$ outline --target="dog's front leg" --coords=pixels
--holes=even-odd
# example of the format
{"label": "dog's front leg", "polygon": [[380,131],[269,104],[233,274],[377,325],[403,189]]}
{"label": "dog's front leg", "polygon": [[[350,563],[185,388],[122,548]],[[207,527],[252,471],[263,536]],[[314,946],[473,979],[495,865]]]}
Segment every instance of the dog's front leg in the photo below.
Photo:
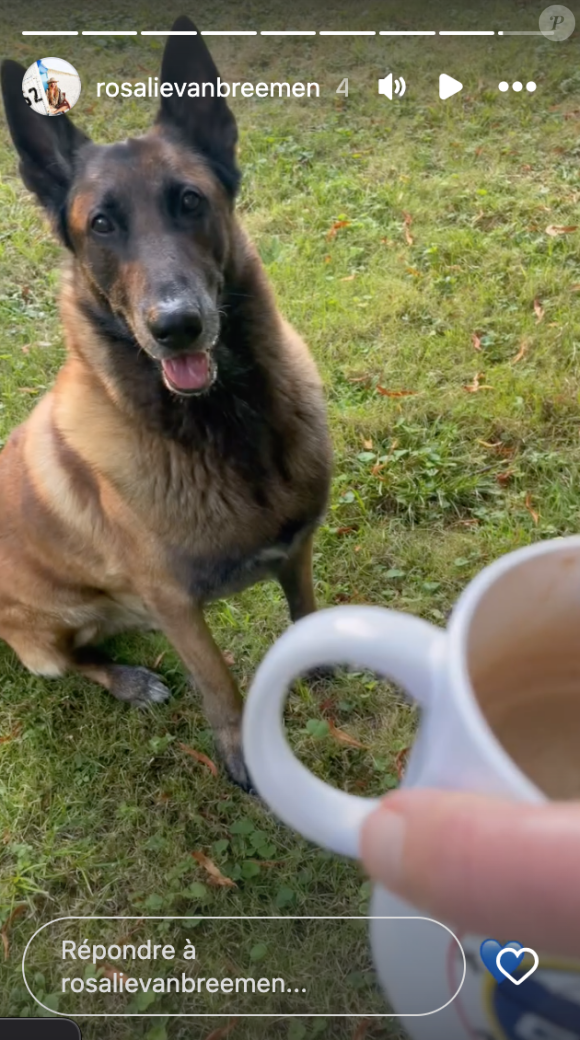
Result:
{"label": "dog's front leg", "polygon": [[152,606],[159,620],[160,627],[179,655],[202,695],[205,713],[213,731],[220,755],[232,780],[247,792],[252,789],[251,781],[244,762],[241,745],[241,722],[243,702],[239,689],[206,623],[201,607],[179,597],[174,598],[156,593],[150,598]]}

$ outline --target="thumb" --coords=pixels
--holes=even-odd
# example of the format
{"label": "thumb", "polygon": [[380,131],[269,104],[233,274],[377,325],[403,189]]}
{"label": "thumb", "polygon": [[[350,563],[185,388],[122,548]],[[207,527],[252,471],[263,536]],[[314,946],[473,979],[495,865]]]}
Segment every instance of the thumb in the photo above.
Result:
{"label": "thumb", "polygon": [[530,805],[468,794],[430,790],[409,790],[392,794],[366,819],[361,836],[361,858],[371,877],[434,918],[483,935],[519,941],[550,953],[578,955],[580,951],[580,887],[577,880],[580,862],[580,803],[553,803]]}

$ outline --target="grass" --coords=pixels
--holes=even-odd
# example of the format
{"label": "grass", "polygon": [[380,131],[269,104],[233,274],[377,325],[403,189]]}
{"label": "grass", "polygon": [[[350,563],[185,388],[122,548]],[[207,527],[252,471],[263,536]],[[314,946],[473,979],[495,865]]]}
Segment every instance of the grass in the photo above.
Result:
{"label": "grass", "polygon": [[[485,563],[530,541],[578,531],[579,232],[549,235],[545,228],[575,226],[579,209],[576,44],[556,45],[542,39],[410,40],[308,38],[284,41],[259,38],[212,43],[223,78],[317,79],[323,97],[311,102],[239,101],[243,179],[240,214],[257,242],[283,311],[310,343],[326,383],[335,453],[332,505],[315,545],[319,604],[374,603],[416,613],[441,625],[460,590]],[[360,869],[305,843],[184,751],[184,745],[212,757],[211,734],[176,656],[160,636],[124,637],[115,649],[124,660],[157,667],[176,694],[168,705],[145,714],[131,712],[76,676],[50,684],[27,675],[5,647],[0,647],[0,921],[7,921],[8,953],[0,968],[0,1014],[20,1016],[39,1012],[23,985],[19,964],[27,941],[44,922],[66,915],[355,915],[367,911],[369,887]],[[0,444],[50,384],[64,357],[57,305],[59,249],[17,177],[14,154],[3,128],[0,143]],[[369,796],[396,786],[398,754],[412,739],[417,712],[394,690],[362,674],[312,686],[301,683],[286,713],[290,737],[305,762],[328,781]],[[223,925],[219,945],[245,970],[312,977],[319,1019],[238,1022],[232,1037],[353,1037],[357,1023],[333,1019],[322,981],[332,964],[346,1007],[354,1014],[382,1007],[372,991],[365,943],[349,932],[350,968],[330,954],[329,932],[294,936],[287,930],[264,937]],[[78,38],[58,45],[79,69],[85,86],[74,116],[101,142],[146,129],[154,114],[153,101],[96,100],[96,79],[144,78],[159,71],[159,40]],[[210,623],[245,691],[263,654],[288,623],[279,588],[266,584],[210,609]],[[110,1019],[106,1036],[203,1040],[216,1022]],[[46,932],[34,949],[35,986],[56,1010],[71,1009],[55,991],[54,962]],[[515,6],[489,2],[484,26],[473,9],[453,13],[454,25],[497,28],[516,20]],[[19,14],[3,14],[5,51],[28,65],[40,43],[22,39]],[[397,103],[377,98],[375,80],[391,68],[408,81],[408,96]],[[400,27],[393,5],[368,5],[357,26]],[[286,26],[284,11],[253,5],[243,25]],[[464,92],[443,104],[436,93],[439,72],[447,71],[465,83]],[[204,852],[237,887],[215,887],[191,852]],[[500,95],[496,83],[517,77],[538,83],[536,95]],[[199,22],[216,27],[232,25],[225,6],[198,7]],[[135,14],[121,5],[112,18],[92,12],[92,25],[135,25]],[[298,27],[325,27],[322,17],[298,3],[293,10]],[[385,1020],[368,1028],[372,1038],[396,1038],[397,1027]],[[406,25],[425,25],[421,4],[410,2]],[[328,719],[363,745],[356,748],[333,737]],[[446,27],[449,10],[430,4],[433,27]],[[160,16],[143,5],[138,25],[157,26]],[[166,941],[182,942],[188,930],[167,924]],[[86,1020],[84,1036],[103,1036],[100,1020]],[[161,998],[145,1009],[167,1014],[171,1003]],[[30,3],[26,23],[36,28],[40,9]],[[333,24],[350,25],[348,11],[337,9]],[[349,98],[334,91],[349,76]],[[89,24],[80,15],[69,18],[72,28]]]}

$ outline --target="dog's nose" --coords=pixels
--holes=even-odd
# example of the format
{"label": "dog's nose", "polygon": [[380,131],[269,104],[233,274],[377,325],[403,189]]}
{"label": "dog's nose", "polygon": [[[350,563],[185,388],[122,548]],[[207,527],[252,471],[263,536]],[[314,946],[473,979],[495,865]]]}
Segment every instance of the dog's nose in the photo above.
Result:
{"label": "dog's nose", "polygon": [[193,307],[174,307],[155,308],[148,321],[148,327],[155,340],[162,346],[172,351],[184,351],[191,348],[199,338],[203,330],[203,323],[200,311]]}

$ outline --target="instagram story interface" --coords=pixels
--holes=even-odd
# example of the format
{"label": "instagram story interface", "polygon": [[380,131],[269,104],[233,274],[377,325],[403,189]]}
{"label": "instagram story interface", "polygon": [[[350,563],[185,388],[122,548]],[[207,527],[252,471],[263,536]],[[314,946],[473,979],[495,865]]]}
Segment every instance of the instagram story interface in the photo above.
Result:
{"label": "instagram story interface", "polygon": [[579,8],[542,2],[436,3],[239,4],[9,5],[3,0],[0,266],[0,1036],[13,1040],[134,1037],[146,1040],[314,1040],[573,1040],[580,1037],[580,662],[579,383],[580,369]]}

